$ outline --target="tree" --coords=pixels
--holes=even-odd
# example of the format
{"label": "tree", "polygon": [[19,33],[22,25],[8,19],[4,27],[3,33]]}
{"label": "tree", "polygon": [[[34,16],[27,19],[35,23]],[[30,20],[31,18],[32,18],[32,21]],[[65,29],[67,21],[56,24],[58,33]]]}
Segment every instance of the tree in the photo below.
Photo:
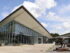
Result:
{"label": "tree", "polygon": [[53,37],[56,37],[60,35],[57,33],[51,33],[52,38]]}

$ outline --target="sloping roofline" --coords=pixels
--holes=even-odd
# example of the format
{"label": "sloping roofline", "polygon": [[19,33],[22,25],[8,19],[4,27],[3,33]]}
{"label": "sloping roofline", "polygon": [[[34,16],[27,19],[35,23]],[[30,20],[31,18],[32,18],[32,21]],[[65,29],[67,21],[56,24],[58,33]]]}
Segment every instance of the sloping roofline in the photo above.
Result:
{"label": "sloping roofline", "polygon": [[70,33],[66,33],[64,34],[61,35],[64,36],[70,34]]}
{"label": "sloping roofline", "polygon": [[43,27],[43,29],[49,33],[52,38],[52,36],[51,35],[41,23],[29,12],[24,6],[21,6],[14,11],[1,21],[0,22],[1,23],[6,19],[8,18],[17,11],[22,8],[34,19],[38,24],[40,24],[41,27]]}

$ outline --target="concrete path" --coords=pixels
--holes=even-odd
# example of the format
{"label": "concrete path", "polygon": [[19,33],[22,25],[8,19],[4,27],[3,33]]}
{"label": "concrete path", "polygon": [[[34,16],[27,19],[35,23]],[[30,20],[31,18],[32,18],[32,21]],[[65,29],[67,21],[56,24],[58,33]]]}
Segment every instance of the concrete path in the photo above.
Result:
{"label": "concrete path", "polygon": [[0,53],[48,53],[46,52],[52,50],[52,49],[54,46],[54,44],[37,44],[35,45],[26,45],[14,46],[1,46],[0,49]]}
{"label": "concrete path", "polygon": [[[70,53],[70,52],[61,52],[51,51],[53,50],[55,45],[53,44],[39,44],[41,45],[37,44],[35,45],[26,45],[14,46],[0,46],[0,53]],[[51,52],[48,52],[49,51]]]}

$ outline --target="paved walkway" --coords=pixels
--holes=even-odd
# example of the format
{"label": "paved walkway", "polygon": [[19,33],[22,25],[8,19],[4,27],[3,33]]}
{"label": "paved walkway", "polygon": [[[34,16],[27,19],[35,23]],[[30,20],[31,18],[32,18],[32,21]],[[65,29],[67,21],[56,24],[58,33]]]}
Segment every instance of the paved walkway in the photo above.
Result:
{"label": "paved walkway", "polygon": [[[39,45],[27,45],[15,46],[1,46],[0,49],[0,53],[70,53],[70,52],[66,51],[68,52],[59,52],[53,51],[54,47],[54,44],[39,44],[41,45],[37,44]],[[50,52],[47,52],[48,51]]]}
{"label": "paved walkway", "polygon": [[35,45],[26,45],[14,46],[1,46],[0,49],[0,53],[47,53],[48,50],[52,50],[50,49],[54,47],[54,44],[37,44]]}

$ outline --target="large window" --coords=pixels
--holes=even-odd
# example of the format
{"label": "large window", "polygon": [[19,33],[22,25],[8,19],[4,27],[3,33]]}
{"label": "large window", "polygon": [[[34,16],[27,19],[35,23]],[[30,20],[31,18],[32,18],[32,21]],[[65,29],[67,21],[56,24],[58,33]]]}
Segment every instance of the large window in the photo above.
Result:
{"label": "large window", "polygon": [[[25,26],[14,21],[12,21],[8,23],[7,24],[2,26],[1,28],[0,26],[0,38],[1,42],[3,42],[7,44],[10,43],[28,43],[26,44],[31,43],[35,43],[33,42],[38,41],[38,39],[37,41],[38,37],[42,37],[44,36],[39,33]],[[44,41],[46,39],[45,37]],[[35,41],[35,39],[36,39],[36,40]]]}

